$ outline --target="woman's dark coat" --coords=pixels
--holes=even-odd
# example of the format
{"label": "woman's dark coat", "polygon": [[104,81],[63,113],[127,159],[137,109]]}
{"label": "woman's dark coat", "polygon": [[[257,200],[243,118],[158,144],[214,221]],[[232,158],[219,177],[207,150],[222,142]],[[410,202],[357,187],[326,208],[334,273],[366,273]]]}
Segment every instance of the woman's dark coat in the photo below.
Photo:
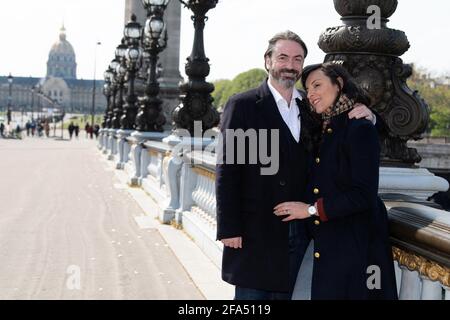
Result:
{"label": "woman's dark coat", "polygon": [[[376,128],[366,119],[348,119],[348,111],[333,118],[328,128],[324,131],[321,144],[316,149],[310,165],[311,171],[306,193],[308,203],[313,203],[321,198],[326,218],[320,217],[308,219],[308,228],[314,241],[314,260],[311,295],[311,299],[397,299],[397,294],[392,254],[388,236],[387,210],[377,195],[378,190],[380,149]],[[380,271],[379,275],[374,273],[377,267]],[[372,291],[367,287],[376,287]]]}

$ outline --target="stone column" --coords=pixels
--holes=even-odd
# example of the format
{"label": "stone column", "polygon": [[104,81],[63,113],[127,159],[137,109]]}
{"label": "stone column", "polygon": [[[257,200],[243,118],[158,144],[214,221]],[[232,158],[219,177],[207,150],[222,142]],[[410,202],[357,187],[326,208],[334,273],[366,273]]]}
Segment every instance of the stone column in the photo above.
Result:
{"label": "stone column", "polygon": [[419,277],[419,273],[416,271],[412,271],[408,270],[408,268],[404,266],[399,266],[402,270],[402,275],[400,292],[399,299],[402,300],[420,300],[421,294],[421,282]]}
{"label": "stone column", "polygon": [[444,300],[449,301],[450,301],[450,288],[448,287],[444,287],[445,293]]}
{"label": "stone column", "polygon": [[125,0],[125,9],[124,22],[124,26],[128,21],[132,14],[135,14],[137,18],[137,22],[138,22],[142,25],[144,25],[146,18],[147,13],[142,4],[142,0]]}
{"label": "stone column", "polygon": [[419,300],[442,300],[442,285],[437,281],[432,281],[429,277],[421,275],[420,277],[422,282],[422,286],[421,299]]}
{"label": "stone column", "polygon": [[160,62],[163,69],[160,79],[160,83],[162,88],[175,90],[178,94],[178,88],[179,84],[182,79],[179,68],[180,58],[180,43],[181,21],[181,3],[177,0],[171,0],[168,5],[165,11],[164,20],[166,24],[168,32],[167,48],[160,55]]}

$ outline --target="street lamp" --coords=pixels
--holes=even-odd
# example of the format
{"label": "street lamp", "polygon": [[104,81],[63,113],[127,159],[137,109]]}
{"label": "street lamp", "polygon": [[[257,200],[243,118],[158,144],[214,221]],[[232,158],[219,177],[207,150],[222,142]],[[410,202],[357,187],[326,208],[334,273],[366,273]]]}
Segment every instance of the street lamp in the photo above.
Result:
{"label": "street lamp", "polygon": [[10,72],[9,77],[7,77],[9,85],[9,93],[8,102],[7,119],[7,124],[9,125],[11,121],[11,115],[12,97],[12,91],[13,77]]}
{"label": "street lamp", "polygon": [[37,91],[37,95],[38,99],[37,104],[37,109],[38,119],[40,119],[42,111],[41,99],[42,95],[42,86],[39,82],[35,87]]}
{"label": "street lamp", "polygon": [[180,85],[181,96],[181,104],[174,110],[173,117],[177,128],[182,128],[187,129],[193,136],[194,132],[194,122],[201,121],[203,132],[217,125],[220,119],[219,114],[212,106],[212,99],[211,94],[214,90],[214,85],[205,81],[210,72],[209,59],[205,56],[203,32],[207,18],[205,14],[216,6],[218,0],[191,0],[187,1],[179,0],[186,7],[192,10],[194,14],[191,18],[194,22],[195,33],[194,37],[193,48],[185,67],[185,71],[189,78],[187,83]]}
{"label": "street lamp", "polygon": [[[122,94],[122,81],[117,71],[117,67],[121,64],[115,59],[113,59],[110,64],[109,68],[113,76],[111,79],[111,104],[110,111],[108,119],[108,128],[119,129],[120,127],[120,119],[123,115]],[[117,96],[119,93],[119,99]]]}
{"label": "street lamp", "polygon": [[114,75],[111,69],[109,67],[104,73],[104,80],[105,82],[103,88],[103,94],[105,95],[107,102],[107,106],[105,112],[104,119],[102,124],[102,128],[110,128],[111,126],[111,121],[112,117],[109,116],[112,115],[112,107],[111,98],[113,90],[112,89],[112,83]]}
{"label": "street lamp", "polygon": [[162,10],[163,13],[170,1],[171,0],[142,0],[142,2],[145,8],[149,14],[152,13],[153,13],[157,10]]}
{"label": "street lamp", "polygon": [[153,131],[162,132],[166,120],[164,116],[161,112],[162,110],[161,106],[162,102],[158,97],[160,89],[157,79],[157,68],[158,54],[166,48],[167,40],[167,30],[163,19],[164,11],[170,0],[142,0],[143,5],[147,10],[148,19],[146,21],[143,38],[143,44],[145,53],[144,57],[149,63],[150,72],[148,74],[147,82],[144,97],[140,99],[140,110],[136,120],[136,129],[139,131]]}
{"label": "street lamp", "polygon": [[126,74],[126,70],[125,66],[126,60],[125,58],[128,47],[125,43],[125,38],[123,38],[120,45],[116,48],[115,55],[115,59],[111,62],[110,67],[113,77],[111,80],[112,86],[112,104],[111,108],[112,112],[112,117],[110,118],[111,128],[118,129],[121,127],[120,120],[123,115],[123,95],[125,78]]}
{"label": "street lamp", "polygon": [[94,71],[93,86],[92,101],[91,120],[92,129],[91,132],[91,139],[93,136],[93,130],[95,118],[95,105],[96,85],[96,64],[97,52],[97,48],[100,44],[101,46],[101,42],[97,42],[95,47],[94,62]]}
{"label": "street lamp", "polygon": [[33,122],[34,118],[34,97],[35,87],[34,85],[31,89],[32,96],[31,99],[31,119]]}
{"label": "street lamp", "polygon": [[128,88],[126,103],[124,107],[124,113],[120,120],[121,129],[127,130],[131,130],[135,128],[135,123],[137,112],[136,104],[137,100],[134,89],[134,85],[136,74],[139,68],[138,63],[141,55],[141,51],[139,47],[139,43],[142,37],[142,27],[136,20],[136,15],[133,14],[129,23],[125,26],[124,31],[125,40],[128,45],[128,48],[125,55],[127,68]]}

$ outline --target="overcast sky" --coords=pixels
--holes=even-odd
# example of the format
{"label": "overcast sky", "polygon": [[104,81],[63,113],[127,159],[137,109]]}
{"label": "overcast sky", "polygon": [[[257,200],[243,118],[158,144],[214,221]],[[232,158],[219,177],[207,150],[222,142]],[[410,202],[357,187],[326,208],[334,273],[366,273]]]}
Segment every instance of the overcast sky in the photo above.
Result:
{"label": "overcast sky", "polygon": [[[77,56],[78,70],[78,78],[92,79],[94,72],[94,56],[97,56],[97,78],[101,77],[104,70],[113,56],[114,49],[121,39],[124,22],[125,0],[0,0],[0,26],[2,43],[0,53],[0,75],[34,76],[38,77],[45,76],[49,50],[57,39],[63,21],[67,30],[67,38],[74,47]],[[263,67],[263,55],[269,38],[278,31],[289,29],[301,35],[309,47],[310,52],[306,64],[322,61],[324,54],[317,46],[319,35],[328,27],[341,25],[339,15],[334,11],[333,0],[220,0],[217,7],[209,12],[205,32],[205,42],[206,52],[211,64],[211,73],[207,80],[226,78],[231,79],[239,73],[255,67]],[[450,31],[448,15],[450,11],[450,2],[446,0],[399,0],[397,11],[391,18],[388,26],[405,32],[411,44],[411,49],[402,57],[406,63],[416,63],[436,74],[450,73],[449,53],[450,45]],[[182,27],[180,61],[180,70],[184,77],[184,63],[192,48],[193,26],[189,18],[190,12],[183,7],[182,14]],[[101,41],[102,45],[96,48],[96,41]]]}

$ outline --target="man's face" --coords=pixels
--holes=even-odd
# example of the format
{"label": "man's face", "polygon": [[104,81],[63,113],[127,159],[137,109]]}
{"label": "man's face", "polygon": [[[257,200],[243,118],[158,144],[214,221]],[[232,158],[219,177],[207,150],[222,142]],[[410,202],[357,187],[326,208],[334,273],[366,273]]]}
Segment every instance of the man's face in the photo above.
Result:
{"label": "man's face", "polygon": [[286,89],[294,88],[296,82],[300,79],[303,68],[304,60],[304,51],[301,45],[294,41],[288,40],[278,40],[270,57],[266,57],[266,66],[269,71],[270,78],[277,83]]}

